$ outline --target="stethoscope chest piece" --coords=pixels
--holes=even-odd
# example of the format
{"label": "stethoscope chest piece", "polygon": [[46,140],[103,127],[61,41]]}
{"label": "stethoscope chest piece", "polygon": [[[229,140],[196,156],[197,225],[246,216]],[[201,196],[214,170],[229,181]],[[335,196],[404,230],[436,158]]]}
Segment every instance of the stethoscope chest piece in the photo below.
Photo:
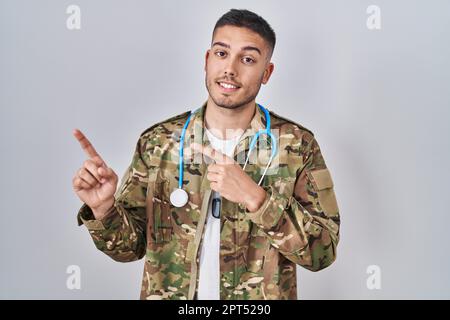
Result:
{"label": "stethoscope chest piece", "polygon": [[188,196],[187,192],[183,189],[179,188],[176,188],[170,195],[170,202],[176,207],[182,207],[187,204],[188,200]]}

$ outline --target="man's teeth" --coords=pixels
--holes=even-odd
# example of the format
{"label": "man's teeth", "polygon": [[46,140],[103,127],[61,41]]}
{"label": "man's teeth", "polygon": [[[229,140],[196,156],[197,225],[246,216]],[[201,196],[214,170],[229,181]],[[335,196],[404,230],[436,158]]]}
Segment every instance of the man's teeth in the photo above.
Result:
{"label": "man's teeth", "polygon": [[236,89],[237,87],[233,85],[224,83],[220,83],[220,87],[221,86],[228,89]]}

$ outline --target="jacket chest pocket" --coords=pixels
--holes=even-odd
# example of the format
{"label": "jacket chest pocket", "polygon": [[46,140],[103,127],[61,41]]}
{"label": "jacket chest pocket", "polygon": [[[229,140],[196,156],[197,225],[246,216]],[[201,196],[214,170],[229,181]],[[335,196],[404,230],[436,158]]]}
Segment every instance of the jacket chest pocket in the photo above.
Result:
{"label": "jacket chest pocket", "polygon": [[162,179],[158,179],[154,184],[152,199],[152,203],[151,203],[153,210],[151,217],[149,217],[149,233],[150,235],[149,240],[154,243],[166,243],[172,241],[173,229],[171,213],[171,205],[169,201],[168,190],[165,190],[168,188],[168,184],[166,180]]}

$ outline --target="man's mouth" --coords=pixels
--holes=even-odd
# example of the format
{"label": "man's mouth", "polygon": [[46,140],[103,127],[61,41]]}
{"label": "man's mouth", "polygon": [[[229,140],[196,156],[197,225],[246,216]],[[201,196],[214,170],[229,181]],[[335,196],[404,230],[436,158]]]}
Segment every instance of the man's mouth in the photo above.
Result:
{"label": "man's mouth", "polygon": [[229,83],[225,82],[217,82],[218,85],[222,91],[227,92],[233,92],[237,91],[240,87],[234,84]]}

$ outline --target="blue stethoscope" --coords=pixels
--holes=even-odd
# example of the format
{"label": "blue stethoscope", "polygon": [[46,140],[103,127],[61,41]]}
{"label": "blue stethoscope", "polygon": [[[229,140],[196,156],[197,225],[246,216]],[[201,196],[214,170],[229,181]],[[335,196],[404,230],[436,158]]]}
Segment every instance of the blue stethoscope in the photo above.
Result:
{"label": "blue stethoscope", "polygon": [[[170,202],[176,207],[183,207],[188,201],[188,196],[187,192],[183,189],[182,185],[184,172],[184,162],[183,158],[184,152],[184,143],[186,130],[188,126],[191,119],[192,114],[196,113],[199,109],[195,111],[190,113],[183,127],[181,134],[179,145],[179,169],[178,186],[170,195]],[[253,137],[249,146],[249,149],[246,160],[242,169],[245,170],[247,164],[251,153],[254,149],[257,142],[261,134],[265,134],[270,137],[271,143],[271,154],[270,158],[260,179],[257,185],[260,185],[276,153],[277,149],[277,144],[275,136],[272,133],[270,129],[271,125],[271,119],[268,110],[261,105],[257,104],[262,111],[264,112],[266,121],[266,128],[258,131]]]}

